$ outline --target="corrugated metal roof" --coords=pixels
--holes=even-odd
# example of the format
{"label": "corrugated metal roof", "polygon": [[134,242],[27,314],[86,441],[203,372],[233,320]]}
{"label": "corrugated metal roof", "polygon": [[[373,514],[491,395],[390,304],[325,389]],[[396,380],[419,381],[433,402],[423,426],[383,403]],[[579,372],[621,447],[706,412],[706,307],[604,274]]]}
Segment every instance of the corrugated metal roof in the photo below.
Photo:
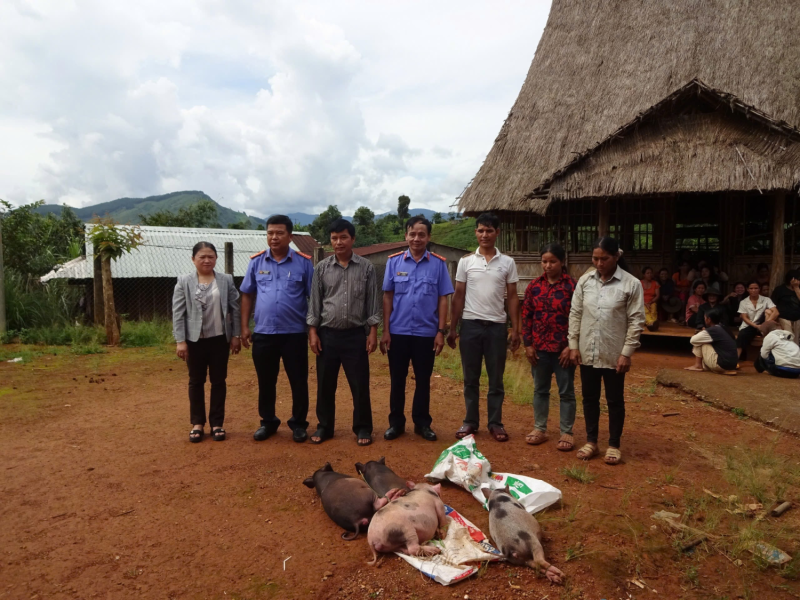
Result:
{"label": "corrugated metal roof", "polygon": [[[244,276],[251,256],[267,248],[266,231],[260,230],[204,229],[170,227],[139,226],[144,242],[138,249],[112,262],[112,273],[115,278],[177,277],[183,274],[192,272],[191,251],[196,242],[205,241],[214,244],[219,255],[218,270],[224,270],[224,244],[232,241],[234,252],[234,276]],[[42,283],[52,279],[93,279],[93,262],[83,257],[79,257],[55,269],[41,278]],[[88,234],[86,240],[87,257],[93,256],[93,248]],[[295,232],[294,236],[301,237],[310,236],[307,232]],[[293,241],[291,246],[294,250],[300,251]],[[88,233],[93,225],[85,224]]]}

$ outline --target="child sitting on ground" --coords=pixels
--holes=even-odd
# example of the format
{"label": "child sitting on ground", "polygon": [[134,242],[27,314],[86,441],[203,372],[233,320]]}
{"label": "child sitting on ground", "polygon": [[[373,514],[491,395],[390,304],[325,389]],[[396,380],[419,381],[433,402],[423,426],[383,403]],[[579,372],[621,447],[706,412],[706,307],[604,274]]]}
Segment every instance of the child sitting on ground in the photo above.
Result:
{"label": "child sitting on ground", "polygon": [[736,375],[738,356],[736,343],[726,328],[720,324],[722,319],[722,310],[717,307],[705,313],[704,318],[706,328],[696,334],[690,339],[695,357],[695,364],[684,369],[692,371],[702,371],[707,370],[714,373],[730,375]]}
{"label": "child sitting on ground", "polygon": [[774,376],[785,378],[795,378],[800,377],[800,347],[794,341],[793,334],[780,328],[778,323],[771,321],[763,326],[769,330],[763,341],[759,356],[754,363],[755,368],[760,374],[765,371]]}

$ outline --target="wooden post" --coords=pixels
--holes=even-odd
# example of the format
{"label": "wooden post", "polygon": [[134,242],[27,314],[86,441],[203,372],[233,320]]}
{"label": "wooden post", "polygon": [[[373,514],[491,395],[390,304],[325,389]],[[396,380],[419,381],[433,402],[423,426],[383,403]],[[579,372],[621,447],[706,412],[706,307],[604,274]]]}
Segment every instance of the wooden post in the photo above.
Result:
{"label": "wooden post", "polygon": [[314,249],[313,258],[313,263],[315,267],[320,261],[324,259],[324,247],[320,246]]}
{"label": "wooden post", "polygon": [[93,319],[95,325],[104,325],[105,321],[105,317],[103,297],[103,284],[101,260],[99,256],[95,256],[93,262],[93,308],[94,312]]}
{"label": "wooden post", "polygon": [[770,280],[770,289],[773,290],[782,284],[784,275],[785,263],[784,227],[785,217],[785,206],[786,192],[782,190],[774,192],[773,210],[772,262]]}
{"label": "wooden post", "polygon": [[2,235],[2,219],[0,219],[0,342],[1,344],[2,337],[7,331],[5,299],[4,274],[3,248]]}
{"label": "wooden post", "polygon": [[118,346],[120,342],[120,326],[116,312],[113,293],[113,284],[110,258],[106,258],[101,261],[105,315],[105,325],[107,340],[107,345]]}
{"label": "wooden post", "polygon": [[600,198],[602,199],[598,199],[599,206],[598,207],[598,237],[603,237],[609,235],[609,229],[610,209],[609,200]]}
{"label": "wooden post", "polygon": [[225,273],[233,275],[234,271],[234,263],[233,242],[225,242],[224,247]]}

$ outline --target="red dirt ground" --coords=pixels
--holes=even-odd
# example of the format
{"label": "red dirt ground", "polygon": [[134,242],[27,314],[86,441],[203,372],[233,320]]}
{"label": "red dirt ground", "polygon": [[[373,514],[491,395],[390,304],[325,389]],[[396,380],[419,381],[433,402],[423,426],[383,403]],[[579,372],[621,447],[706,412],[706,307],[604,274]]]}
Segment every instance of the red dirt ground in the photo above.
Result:
{"label": "red dirt ground", "polygon": [[[653,351],[637,353],[627,387],[628,414],[623,442],[624,464],[612,468],[595,459],[588,466],[596,480],[584,485],[559,472],[579,463],[574,454],[555,451],[555,440],[534,449],[523,442],[533,423],[528,397],[507,399],[504,416],[511,442],[495,443],[484,430],[478,436],[478,445],[497,470],[543,478],[563,490],[563,504],[541,514],[547,557],[566,573],[567,585],[556,588],[530,570],[496,563],[479,576],[450,588],[428,581],[399,558],[388,555],[378,569],[365,565],[370,555],[364,535],[352,543],[340,540],[341,531],[325,516],[315,493],[300,483],[327,460],[339,471],[355,475],[353,463],[383,456],[400,475],[420,481],[442,450],[451,444],[464,412],[460,382],[446,377],[433,378],[433,425],[441,440],[428,444],[411,433],[391,443],[381,439],[388,411],[388,370],[385,357],[372,357],[372,390],[376,442],[367,449],[358,448],[349,427],[349,391],[341,381],[336,437],[320,446],[293,443],[288,428],[264,443],[251,440],[257,424],[255,375],[248,352],[231,360],[226,425],[229,441],[190,444],[185,366],[165,349],[117,350],[95,356],[41,355],[26,364],[0,364],[0,398],[3,478],[0,493],[0,598],[250,598],[510,598],[561,599],[698,598],[800,598],[800,560],[782,570],[759,564],[743,548],[749,539],[765,539],[793,555],[800,554],[800,511],[796,506],[780,518],[759,521],[725,512],[726,504],[703,493],[703,488],[751,502],[759,494],[770,509],[777,497],[800,501],[800,440],[709,406],[676,390],[656,387],[654,377],[659,367],[688,365],[688,360]],[[672,532],[649,517],[660,509],[682,514],[688,524],[719,536],[683,554]],[[464,490],[445,484],[442,498],[489,534],[487,514]],[[289,416],[288,383],[281,374],[279,417]],[[582,444],[585,430],[579,408],[575,442]],[[642,589],[629,582],[637,576],[649,586]],[[557,424],[557,401],[549,418]]]}

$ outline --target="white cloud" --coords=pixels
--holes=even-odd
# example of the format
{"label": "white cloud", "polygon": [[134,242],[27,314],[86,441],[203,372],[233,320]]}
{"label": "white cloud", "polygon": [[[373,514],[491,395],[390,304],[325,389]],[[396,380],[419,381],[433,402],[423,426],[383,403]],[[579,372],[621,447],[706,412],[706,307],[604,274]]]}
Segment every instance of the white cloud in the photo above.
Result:
{"label": "white cloud", "polygon": [[316,211],[334,202],[346,213],[363,204],[378,212],[393,209],[400,194],[411,195],[413,205],[446,210],[480,166],[522,83],[546,19],[550,2],[417,1],[321,0],[254,2],[247,0],[140,0],[133,4],[98,0],[53,0],[34,4],[18,0],[0,4],[0,58],[0,81],[0,196],[18,203],[44,198],[49,202],[87,205],[124,196],[140,196],[200,188],[222,203],[260,216],[275,212]]}

